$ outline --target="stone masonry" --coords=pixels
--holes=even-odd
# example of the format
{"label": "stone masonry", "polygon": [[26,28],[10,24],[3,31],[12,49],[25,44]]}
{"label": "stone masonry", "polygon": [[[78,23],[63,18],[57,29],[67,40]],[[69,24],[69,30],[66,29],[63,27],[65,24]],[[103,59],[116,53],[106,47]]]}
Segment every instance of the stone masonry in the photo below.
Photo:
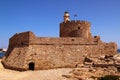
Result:
{"label": "stone masonry", "polygon": [[99,36],[92,36],[90,30],[90,23],[86,21],[82,21],[78,20],[77,21],[69,20],[70,16],[69,16],[68,12],[65,12],[64,18],[64,22],[60,23],[60,36],[59,38],[43,37],[36,37],[31,31],[19,33],[17,33],[9,39],[9,46],[5,56],[2,60],[2,62],[5,68],[6,68],[23,71],[26,70],[41,70],[45,69],[62,68],[69,68],[76,67],[77,64],[82,64],[84,60],[85,56],[90,55],[112,55],[117,53],[117,45],[114,43],[113,42],[107,43],[101,41]]}

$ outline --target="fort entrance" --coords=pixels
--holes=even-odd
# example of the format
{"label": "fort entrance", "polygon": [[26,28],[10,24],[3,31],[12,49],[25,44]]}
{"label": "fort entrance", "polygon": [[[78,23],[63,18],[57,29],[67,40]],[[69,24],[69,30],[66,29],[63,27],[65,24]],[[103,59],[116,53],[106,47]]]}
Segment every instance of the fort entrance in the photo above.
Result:
{"label": "fort entrance", "polygon": [[34,70],[35,64],[32,62],[30,62],[29,65],[29,70]]}

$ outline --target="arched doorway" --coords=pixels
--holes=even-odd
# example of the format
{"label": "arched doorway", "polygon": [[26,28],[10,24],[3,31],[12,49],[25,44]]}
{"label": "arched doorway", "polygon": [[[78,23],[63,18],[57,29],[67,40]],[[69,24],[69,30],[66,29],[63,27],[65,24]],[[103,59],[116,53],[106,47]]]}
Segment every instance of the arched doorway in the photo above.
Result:
{"label": "arched doorway", "polygon": [[35,64],[32,62],[30,62],[29,65],[29,70],[34,70]]}

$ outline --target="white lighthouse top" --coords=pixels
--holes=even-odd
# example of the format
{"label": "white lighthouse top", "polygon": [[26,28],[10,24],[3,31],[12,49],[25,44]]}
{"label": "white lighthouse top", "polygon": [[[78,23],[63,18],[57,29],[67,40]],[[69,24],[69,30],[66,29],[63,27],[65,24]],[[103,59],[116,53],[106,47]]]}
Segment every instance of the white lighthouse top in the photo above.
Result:
{"label": "white lighthouse top", "polygon": [[69,12],[65,12],[64,15],[64,22],[67,23],[65,22],[70,21],[70,19]]}
{"label": "white lighthouse top", "polygon": [[65,12],[64,16],[69,16],[69,13],[67,12]]}

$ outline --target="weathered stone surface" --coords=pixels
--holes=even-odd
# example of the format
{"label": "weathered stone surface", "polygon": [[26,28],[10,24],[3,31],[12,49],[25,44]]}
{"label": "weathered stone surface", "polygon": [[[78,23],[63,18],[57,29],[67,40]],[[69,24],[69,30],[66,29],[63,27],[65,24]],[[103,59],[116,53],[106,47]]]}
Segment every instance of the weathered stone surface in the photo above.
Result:
{"label": "weathered stone surface", "polygon": [[97,55],[95,56],[104,55],[112,55],[117,53],[117,45],[114,43],[113,42],[107,43],[101,41],[99,36],[95,36],[93,37],[90,32],[90,23],[86,21],[71,21],[64,23],[64,22],[60,24],[60,38],[42,37],[36,37],[32,32],[28,31],[29,32],[18,33],[11,37],[9,41],[9,47],[5,57],[3,58],[2,63],[4,64],[5,68],[8,68],[18,70],[28,70],[30,69],[35,70],[46,69],[72,67],[76,67],[77,64],[83,64],[84,58],[84,57],[92,55]]}
{"label": "weathered stone surface", "polygon": [[[115,62],[118,60],[114,60],[114,57],[116,57],[116,55],[111,56],[107,57],[107,59],[111,60],[108,62],[106,60],[106,57],[102,58],[102,59],[97,57],[96,55],[96,58],[94,54],[93,56],[89,56],[89,60],[90,58],[92,60],[91,64],[92,63],[94,64],[92,65],[85,64],[81,66],[77,66],[77,68],[75,68],[66,75],[70,75],[69,76],[65,78],[72,78],[70,77],[75,78],[79,79],[79,78],[83,80],[99,80],[96,78],[101,77],[108,75],[115,75],[120,76],[120,67],[119,66],[120,62]],[[97,66],[94,66],[95,65]]]}

